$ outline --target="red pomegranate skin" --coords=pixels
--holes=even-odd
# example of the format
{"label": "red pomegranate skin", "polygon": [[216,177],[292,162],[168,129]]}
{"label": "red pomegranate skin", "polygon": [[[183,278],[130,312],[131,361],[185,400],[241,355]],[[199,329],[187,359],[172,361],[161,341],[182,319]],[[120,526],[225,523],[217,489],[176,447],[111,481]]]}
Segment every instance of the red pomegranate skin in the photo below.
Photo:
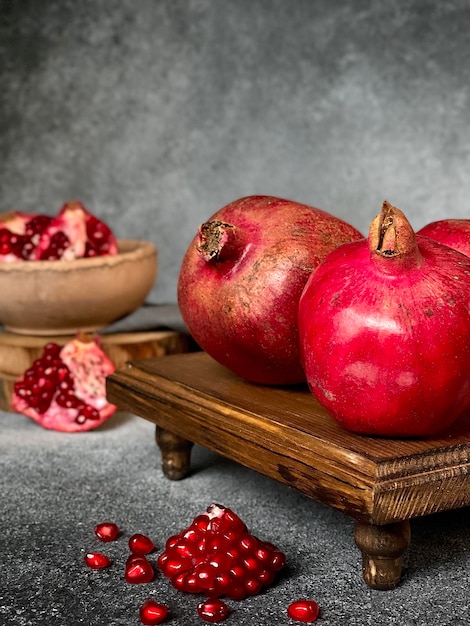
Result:
{"label": "red pomegranate skin", "polygon": [[363,434],[398,437],[425,436],[435,434],[450,425],[470,405],[470,320],[468,306],[470,291],[470,260],[460,253],[425,237],[415,236],[411,229],[410,251],[395,255],[379,254],[372,242],[372,225],[370,239],[346,244],[331,253],[307,283],[299,304],[299,329],[303,362],[309,386],[316,398],[345,429]]}
{"label": "red pomegranate skin", "polygon": [[205,224],[219,221],[232,227],[222,233],[222,242],[213,258],[203,246],[204,240],[203,225],[189,246],[182,262],[178,284],[178,302],[182,316],[189,330],[202,349],[223,365],[241,377],[251,382],[270,385],[287,385],[305,382],[305,377],[301,363],[297,324],[297,312],[300,295],[311,273],[329,253],[340,244],[364,237],[354,227],[327,212],[289,200],[267,196],[249,196],[232,202],[214,214]]}
{"label": "red pomegranate skin", "polygon": [[461,219],[449,218],[429,223],[417,232],[418,235],[425,236],[448,246],[470,257],[470,219]]}

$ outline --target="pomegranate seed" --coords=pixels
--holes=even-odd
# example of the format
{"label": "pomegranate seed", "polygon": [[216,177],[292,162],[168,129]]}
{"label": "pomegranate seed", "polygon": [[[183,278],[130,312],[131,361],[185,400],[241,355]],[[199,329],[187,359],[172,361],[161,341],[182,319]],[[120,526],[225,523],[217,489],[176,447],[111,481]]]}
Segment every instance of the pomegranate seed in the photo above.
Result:
{"label": "pomegranate seed", "polygon": [[197,608],[197,612],[200,618],[207,622],[214,623],[222,621],[228,616],[229,608],[223,601],[218,598],[211,598],[198,604]]}
{"label": "pomegranate seed", "polygon": [[159,624],[163,622],[166,618],[168,614],[169,610],[167,606],[163,604],[156,602],[155,600],[149,599],[144,602],[140,608],[139,614],[141,623],[147,626],[151,626]]}
{"label": "pomegranate seed", "polygon": [[228,591],[233,583],[233,579],[231,575],[227,572],[222,572],[216,575],[214,579],[214,586],[217,593],[216,595],[225,595]]}
{"label": "pomegranate seed", "polygon": [[270,566],[274,571],[278,571],[279,570],[285,565],[286,559],[285,555],[280,551],[276,550],[271,560]]}
{"label": "pomegranate seed", "polygon": [[191,526],[198,529],[202,531],[206,531],[208,524],[210,520],[209,516],[206,514],[202,514],[197,516],[196,516],[193,521]]}
{"label": "pomegranate seed", "polygon": [[305,623],[313,623],[317,619],[319,612],[318,604],[312,600],[298,600],[290,604],[287,609],[288,616],[293,620]]}
{"label": "pomegranate seed", "polygon": [[257,574],[257,578],[262,585],[265,586],[269,585],[274,580],[275,576],[275,572],[271,570],[263,569]]}
{"label": "pomegranate seed", "polygon": [[240,601],[245,599],[248,595],[248,593],[245,588],[240,585],[236,585],[229,588],[226,593],[227,597],[231,599],[231,600]]}
{"label": "pomegranate seed", "polygon": [[130,537],[129,542],[129,547],[131,552],[136,555],[146,555],[152,552],[155,547],[153,541],[148,537],[140,533],[136,533]]}
{"label": "pomegranate seed", "polygon": [[119,530],[118,526],[114,523],[110,522],[104,522],[95,526],[94,531],[95,535],[103,542],[110,542],[116,540],[119,535]]}
{"label": "pomegranate seed", "polygon": [[86,565],[92,569],[102,569],[110,566],[112,562],[109,557],[99,552],[91,552],[86,554],[84,558]]}
{"label": "pomegranate seed", "polygon": [[246,551],[252,553],[256,552],[259,546],[259,542],[257,538],[251,535],[244,534],[239,541],[239,545],[241,549]]}
{"label": "pomegranate seed", "polygon": [[138,584],[151,582],[154,577],[154,570],[150,562],[143,556],[131,555],[126,562],[125,573],[125,580],[130,584]]}
{"label": "pomegranate seed", "polygon": [[258,580],[253,578],[250,578],[246,580],[245,584],[245,588],[247,592],[248,595],[255,595],[259,593],[261,591],[262,587],[262,583]]}

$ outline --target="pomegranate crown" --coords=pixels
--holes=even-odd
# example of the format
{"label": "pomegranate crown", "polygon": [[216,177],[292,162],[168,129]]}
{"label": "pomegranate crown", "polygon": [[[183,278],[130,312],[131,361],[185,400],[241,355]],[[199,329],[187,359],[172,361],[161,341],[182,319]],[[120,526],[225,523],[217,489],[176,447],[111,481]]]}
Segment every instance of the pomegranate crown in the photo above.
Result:
{"label": "pomegranate crown", "polygon": [[370,227],[368,240],[371,253],[377,258],[384,259],[388,259],[399,258],[403,261],[407,260],[414,263],[419,263],[421,259],[421,255],[419,251],[414,230],[405,215],[402,211],[385,200],[383,203],[381,211],[372,222]]}

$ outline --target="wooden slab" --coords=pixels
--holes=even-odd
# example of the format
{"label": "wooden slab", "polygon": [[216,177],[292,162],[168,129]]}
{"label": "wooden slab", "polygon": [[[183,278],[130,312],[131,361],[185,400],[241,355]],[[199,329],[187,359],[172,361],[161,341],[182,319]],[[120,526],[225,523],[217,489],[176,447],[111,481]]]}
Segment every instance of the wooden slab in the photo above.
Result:
{"label": "wooden slab", "polygon": [[[165,355],[185,352],[190,349],[190,339],[180,332],[166,331],[156,331],[104,334],[99,335],[102,348],[117,368],[122,367],[126,361],[133,359],[158,358]],[[14,334],[6,332],[0,332],[0,409],[7,411],[11,410],[10,400],[13,390],[14,383],[42,352],[45,343],[52,342],[62,345],[71,340],[74,336],[48,336],[44,337]]]}
{"label": "wooden slab", "polygon": [[470,420],[467,416],[437,437],[413,440],[384,439],[355,435],[344,430],[331,419],[305,387],[289,388],[271,388],[248,383],[240,379],[203,353],[167,356],[160,359],[134,360],[108,378],[107,388],[110,401],[156,424],[160,428],[191,442],[197,443],[297,489],[306,495],[347,513],[360,522],[377,525],[389,524],[440,511],[470,505]]}

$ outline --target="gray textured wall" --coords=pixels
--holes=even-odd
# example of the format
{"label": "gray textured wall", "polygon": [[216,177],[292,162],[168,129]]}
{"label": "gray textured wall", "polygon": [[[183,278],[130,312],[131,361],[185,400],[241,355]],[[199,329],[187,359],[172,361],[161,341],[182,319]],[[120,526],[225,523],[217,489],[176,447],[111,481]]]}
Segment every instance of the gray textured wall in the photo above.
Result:
{"label": "gray textured wall", "polygon": [[65,199],[81,199],[90,209],[110,222],[119,237],[150,238],[160,250],[160,276],[151,298],[157,303],[176,300],[176,282],[181,258],[199,223],[220,207],[241,196],[256,193],[273,194],[316,205],[346,219],[365,232],[385,197],[404,210],[416,228],[441,217],[470,217],[470,5],[469,1],[275,0],[45,0],[40,2],[0,0],[0,207],[55,213]]}

